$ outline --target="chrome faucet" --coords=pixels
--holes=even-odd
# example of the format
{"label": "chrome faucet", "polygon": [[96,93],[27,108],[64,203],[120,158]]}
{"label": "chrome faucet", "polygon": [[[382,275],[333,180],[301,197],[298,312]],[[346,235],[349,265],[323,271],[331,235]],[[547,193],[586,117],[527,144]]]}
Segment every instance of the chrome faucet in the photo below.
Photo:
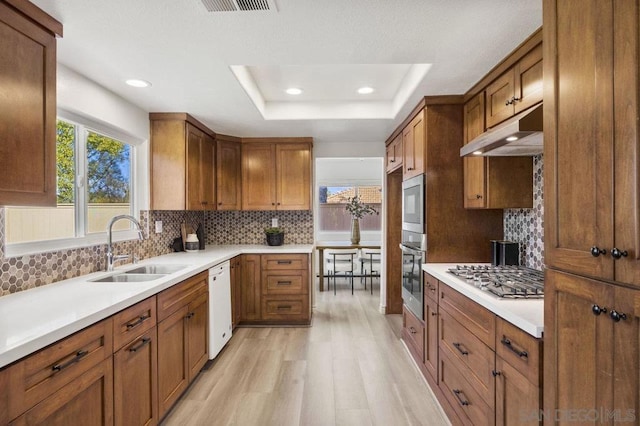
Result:
{"label": "chrome faucet", "polygon": [[[114,265],[117,261],[127,259],[133,256],[129,255],[114,255],[112,248],[112,230],[113,224],[117,221],[121,219],[127,219],[133,223],[136,226],[139,238],[139,240],[144,240],[141,226],[138,220],[133,217],[134,216],[123,214],[125,215],[118,215],[113,217],[110,221],[107,228],[108,237],[106,258],[107,266],[107,271],[113,271]],[[134,264],[137,258],[133,257]]]}

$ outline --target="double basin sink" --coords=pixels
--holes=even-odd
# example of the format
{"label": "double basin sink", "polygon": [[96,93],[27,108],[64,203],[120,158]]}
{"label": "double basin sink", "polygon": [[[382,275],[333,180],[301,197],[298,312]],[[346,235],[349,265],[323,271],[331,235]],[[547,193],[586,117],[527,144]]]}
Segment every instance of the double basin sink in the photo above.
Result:
{"label": "double basin sink", "polygon": [[190,265],[178,265],[172,264],[168,265],[160,264],[150,264],[148,265],[140,266],[124,272],[100,278],[91,280],[93,282],[140,282],[151,281],[165,277],[165,276],[179,271],[188,267]]}

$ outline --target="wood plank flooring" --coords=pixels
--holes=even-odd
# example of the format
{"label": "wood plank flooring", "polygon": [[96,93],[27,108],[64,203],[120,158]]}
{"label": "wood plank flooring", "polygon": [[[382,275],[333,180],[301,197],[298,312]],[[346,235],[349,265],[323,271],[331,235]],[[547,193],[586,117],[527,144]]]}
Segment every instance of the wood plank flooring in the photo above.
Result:
{"label": "wood plank flooring", "polygon": [[279,425],[339,425],[444,425],[449,424],[400,341],[401,315],[382,315],[378,312],[379,294],[358,289],[352,297],[350,286],[341,288],[338,283],[338,295],[331,292],[318,293],[312,328],[237,328],[230,342],[208,370],[203,371],[166,418],[162,425]]}

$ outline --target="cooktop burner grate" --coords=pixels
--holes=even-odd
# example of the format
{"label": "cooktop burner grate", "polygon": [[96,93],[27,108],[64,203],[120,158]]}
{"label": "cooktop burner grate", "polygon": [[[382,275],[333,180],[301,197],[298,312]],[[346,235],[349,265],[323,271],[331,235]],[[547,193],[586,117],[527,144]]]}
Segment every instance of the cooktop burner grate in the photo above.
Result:
{"label": "cooktop burner grate", "polygon": [[454,268],[450,268],[449,272],[468,282],[483,290],[490,292],[500,298],[517,299],[539,299],[544,297],[544,277],[543,272],[520,266],[464,265],[458,265]]}

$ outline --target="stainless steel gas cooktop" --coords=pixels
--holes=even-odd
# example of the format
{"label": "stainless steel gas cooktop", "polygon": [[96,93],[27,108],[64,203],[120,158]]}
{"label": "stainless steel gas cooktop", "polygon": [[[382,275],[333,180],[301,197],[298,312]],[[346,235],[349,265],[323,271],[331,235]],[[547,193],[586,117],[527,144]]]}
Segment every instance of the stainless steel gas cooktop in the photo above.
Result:
{"label": "stainless steel gas cooktop", "polygon": [[449,272],[482,290],[490,292],[500,298],[517,299],[541,299],[544,295],[544,277],[543,272],[520,266],[464,265],[458,265],[454,268],[450,268]]}

